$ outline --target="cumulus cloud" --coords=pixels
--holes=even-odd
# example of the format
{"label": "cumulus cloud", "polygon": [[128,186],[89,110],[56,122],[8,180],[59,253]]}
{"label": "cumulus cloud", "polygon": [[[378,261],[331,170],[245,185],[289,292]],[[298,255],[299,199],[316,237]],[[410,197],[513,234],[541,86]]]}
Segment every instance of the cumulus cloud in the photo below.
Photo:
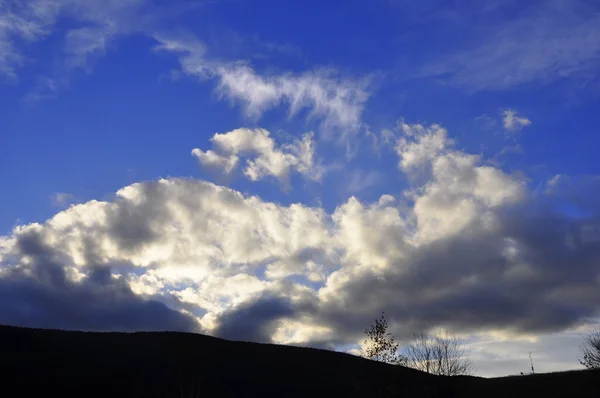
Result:
{"label": "cumulus cloud", "polygon": [[[393,327],[398,336],[408,337],[416,330],[429,330],[441,326],[461,330],[506,330],[518,333],[555,331],[571,327],[598,315],[598,298],[596,287],[600,280],[600,270],[593,264],[600,254],[600,239],[594,239],[598,218],[597,207],[586,206],[586,217],[574,219],[556,210],[563,203],[573,203],[572,197],[536,195],[526,189],[524,183],[495,168],[482,165],[480,158],[454,149],[442,126],[405,125],[397,146],[401,169],[414,182],[413,188],[406,192],[407,203],[402,204],[385,195],[377,205],[367,206],[353,199],[338,208],[334,214],[341,245],[347,256],[341,259],[343,266],[328,277],[326,286],[319,290],[321,314],[335,330],[352,331],[371,321],[372,314],[384,309],[391,319],[397,320]],[[352,308],[353,318],[347,315],[347,308]],[[582,302],[595,304],[579,306]]]}
{"label": "cumulus cloud", "polygon": [[502,111],[503,120],[502,118],[504,129],[508,132],[512,132],[520,130],[522,128],[527,126],[531,124],[531,121],[526,117],[521,116],[517,116],[517,112],[511,109],[506,109]]}
{"label": "cumulus cloud", "polygon": [[278,179],[286,189],[290,189],[290,171],[296,171],[306,177],[315,180],[320,180],[324,168],[315,162],[315,145],[313,141],[313,133],[304,134],[301,139],[296,140],[290,144],[278,146],[268,130],[262,129],[254,129],[240,128],[224,134],[215,134],[211,139],[215,151],[211,150],[203,151],[198,148],[193,149],[192,153],[203,167],[216,169],[226,174],[231,174],[237,166],[242,156],[246,157],[244,173],[250,180],[255,181],[262,179],[268,176],[272,176]]}
{"label": "cumulus cloud", "polygon": [[67,330],[125,331],[156,330],[199,331],[197,321],[191,317],[169,308],[162,302],[142,297],[133,293],[125,278],[113,276],[109,265],[86,264],[86,269],[76,269],[71,266],[72,259],[50,244],[43,228],[36,224],[15,230],[13,245],[10,254],[18,259],[12,266],[0,268],[0,323],[20,326],[53,328]]}
{"label": "cumulus cloud", "polygon": [[415,238],[429,241],[456,233],[476,219],[488,223],[494,222],[495,216],[494,209],[510,204],[518,203],[524,195],[524,188],[522,183],[504,174],[500,169],[482,165],[480,157],[455,150],[446,130],[438,125],[425,126],[400,123],[403,135],[398,139],[396,150],[400,159],[399,167],[412,181],[421,182],[417,189],[406,194],[413,200],[413,212],[418,228]]}
{"label": "cumulus cloud", "polygon": [[237,62],[220,62],[206,57],[206,47],[197,39],[189,36],[175,37],[157,34],[153,37],[159,42],[155,49],[178,53],[182,69],[187,74],[205,79],[210,78],[217,79],[217,92],[221,97],[243,104],[246,115],[252,118],[258,118],[267,110],[284,104],[288,106],[290,118],[305,108],[310,111],[308,117],[322,120],[323,127],[338,130],[342,136],[355,131],[361,124],[361,116],[365,103],[369,97],[368,86],[368,79],[355,79],[345,78],[332,69],[324,70],[316,70],[299,74],[288,73],[268,75],[260,75],[248,64]]}
{"label": "cumulus cloud", "polygon": [[[359,343],[365,328],[382,309],[389,316],[391,331],[401,340],[417,332],[443,328],[465,333],[524,335],[551,333],[577,327],[600,314],[600,267],[600,208],[595,201],[600,185],[564,178],[553,181],[551,190],[531,191],[525,183],[497,168],[487,166],[481,158],[458,150],[440,125],[414,125],[403,122],[396,144],[400,171],[407,176],[409,187],[401,196],[383,195],[375,202],[363,202],[352,196],[331,212],[300,204],[284,206],[203,181],[188,179],[167,179],[130,185],[118,191],[114,201],[93,201],[69,207],[44,223],[22,226],[0,240],[0,292],[4,321],[38,326],[64,324],[74,328],[103,328],[100,319],[108,318],[105,328],[162,327],[165,323],[184,330],[189,319],[195,319],[206,332],[235,339],[283,342],[324,347]],[[254,136],[243,133],[213,140],[215,147],[235,154],[236,148],[257,147]],[[144,315],[133,325],[109,303],[163,313],[154,324]],[[78,314],[84,311],[105,314],[94,323]],[[74,304],[62,300],[66,297],[87,298]],[[572,205],[581,210],[574,215]]]}
{"label": "cumulus cloud", "polygon": [[397,148],[401,160],[400,165],[407,175],[413,174],[416,166],[425,171],[425,178],[427,182],[411,195],[414,201],[414,212],[419,228],[417,237],[427,241],[458,232],[467,225],[484,215],[480,220],[487,223],[494,222],[495,215],[493,210],[510,204],[518,203],[524,195],[523,184],[496,168],[480,165],[480,157],[464,153],[453,149],[452,144],[447,138],[445,129],[437,125],[426,128],[420,125],[410,126],[402,126],[409,137],[400,139]]}
{"label": "cumulus cloud", "polygon": [[[133,185],[120,190],[114,202],[90,202],[70,207],[42,225],[33,225],[15,230],[12,236],[3,239],[0,261],[4,285],[7,289],[23,275],[33,275],[31,282],[35,286],[37,281],[45,286],[30,269],[34,260],[31,255],[38,245],[23,252],[24,230],[34,229],[46,247],[52,248],[54,268],[59,267],[72,278],[58,284],[51,292],[59,295],[75,281],[87,281],[92,268],[102,267],[106,280],[128,286],[132,297],[158,297],[172,304],[197,316],[204,327],[214,326],[218,316],[230,307],[241,303],[268,288],[275,292],[282,286],[269,283],[321,267],[331,268],[332,245],[327,243],[331,239],[326,217],[322,210],[308,208],[297,204],[286,207],[264,202],[255,197],[246,197],[234,191],[201,181],[175,179]],[[27,297],[4,301],[12,310],[7,312],[6,322],[20,323],[19,312]],[[41,270],[51,266],[45,260],[34,267]],[[78,323],[75,317],[73,327],[87,328],[87,322]],[[40,327],[46,322],[43,317],[36,318]],[[66,305],[62,308],[67,315],[72,310]],[[289,295],[294,291],[293,287],[285,289]],[[250,274],[265,275],[262,280]],[[309,266],[306,262],[307,256],[314,264]],[[22,270],[18,275],[12,270]]]}
{"label": "cumulus cloud", "polygon": [[295,315],[295,311],[292,304],[284,298],[270,297],[262,297],[260,298],[243,304],[233,310],[226,313],[219,319],[219,324],[214,332],[215,335],[227,339],[259,342],[264,343],[272,343],[272,337],[276,329],[276,322],[281,319]]}
{"label": "cumulus cloud", "polygon": [[418,124],[410,125],[402,121],[399,126],[403,135],[396,143],[396,150],[400,159],[400,167],[406,172],[412,173],[418,169],[423,169],[426,165],[431,165],[431,161],[437,157],[451,142],[447,136],[447,131],[439,125],[435,124],[428,127]]}
{"label": "cumulus cloud", "polygon": [[[347,263],[328,277],[326,286],[319,291],[324,316],[336,330],[352,330],[370,321],[369,317],[381,309],[398,322],[392,326],[399,336],[409,337],[415,330],[429,330],[441,326],[465,331],[504,330],[520,333],[557,331],[574,326],[598,315],[600,271],[593,263],[600,255],[600,240],[593,226],[598,226],[597,208],[587,207],[587,217],[575,219],[556,211],[566,197],[537,196],[527,191],[523,184],[498,169],[480,165],[478,157],[455,150],[445,138],[445,131],[439,126],[406,125],[397,147],[402,170],[411,175],[419,165],[428,178],[408,193],[409,207],[394,205],[391,198],[382,197],[384,203],[369,208],[353,200],[336,210],[337,225],[348,225],[345,246],[355,245],[357,252],[345,250],[356,263],[352,265]],[[374,220],[366,225],[379,226],[373,230],[355,222],[368,214]],[[355,318],[349,319],[344,308],[351,308]],[[582,302],[595,304],[581,306]]]}
{"label": "cumulus cloud", "polygon": [[237,155],[221,155],[211,150],[203,151],[197,147],[192,150],[192,155],[196,157],[201,165],[206,168],[215,169],[222,171],[226,174],[230,174],[236,167],[238,163],[239,159]]}

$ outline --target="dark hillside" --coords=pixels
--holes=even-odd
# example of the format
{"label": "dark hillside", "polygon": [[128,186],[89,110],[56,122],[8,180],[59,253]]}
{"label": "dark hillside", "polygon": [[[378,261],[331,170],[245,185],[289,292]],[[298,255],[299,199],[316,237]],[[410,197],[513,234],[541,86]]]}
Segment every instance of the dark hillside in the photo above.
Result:
{"label": "dark hillside", "polygon": [[[451,379],[435,377],[410,369],[382,364],[346,354],[306,348],[229,341],[201,335],[181,333],[102,333],[57,331],[0,326],[0,373],[2,396],[43,396],[116,397],[120,396],[143,397],[386,397],[394,396],[403,397],[600,397],[595,374],[591,372],[570,372],[522,377],[490,379],[464,377]],[[192,394],[195,387],[199,394]]]}

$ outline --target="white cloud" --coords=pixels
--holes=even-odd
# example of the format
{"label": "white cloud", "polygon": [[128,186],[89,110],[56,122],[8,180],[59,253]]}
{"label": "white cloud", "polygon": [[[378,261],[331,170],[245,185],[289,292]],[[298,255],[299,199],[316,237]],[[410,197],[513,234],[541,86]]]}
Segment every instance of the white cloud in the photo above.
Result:
{"label": "white cloud", "polygon": [[517,131],[524,127],[528,126],[532,123],[527,117],[517,116],[517,112],[511,109],[506,109],[502,111],[503,119],[502,118],[503,126],[506,131],[511,132]]}
{"label": "white cloud", "polygon": [[288,106],[289,116],[292,117],[305,108],[310,111],[308,118],[319,118],[326,129],[338,129],[342,137],[355,131],[361,124],[361,116],[365,103],[369,96],[367,79],[348,79],[333,70],[319,70],[297,74],[287,73],[261,76],[247,64],[233,62],[229,63],[216,61],[206,57],[206,50],[204,45],[194,37],[186,36],[178,38],[155,34],[154,38],[160,43],[155,49],[179,53],[182,70],[187,74],[197,76],[203,79],[214,78],[218,80],[217,93],[221,96],[235,102],[239,102],[244,106],[245,112],[250,118],[258,118],[266,111],[284,104]]}
{"label": "white cloud", "polygon": [[390,195],[384,195],[376,203],[366,206],[352,196],[347,202],[337,207],[332,217],[337,228],[336,235],[339,244],[344,250],[343,264],[368,267],[386,268],[396,258],[402,255],[402,248],[410,234],[406,219],[395,205],[396,199]]}
{"label": "white cloud", "polygon": [[156,33],[152,36],[159,43],[154,47],[154,51],[158,52],[163,51],[172,52],[180,54],[179,60],[182,68],[185,73],[204,77],[208,78],[212,76],[214,65],[211,64],[204,58],[208,50],[205,44],[195,36],[190,34],[173,37],[172,36]]}
{"label": "white cloud", "polygon": [[31,59],[21,50],[20,41],[36,42],[62,31],[56,27],[63,18],[71,18],[83,25],[66,31],[64,38],[64,52],[60,69],[40,78],[37,86],[27,98],[36,99],[43,98],[67,83],[70,73],[76,69],[83,69],[89,72],[94,61],[105,54],[110,45],[117,37],[134,33],[151,34],[159,43],[154,49],[178,53],[183,72],[204,79],[217,79],[216,93],[221,97],[242,105],[247,116],[256,119],[268,110],[287,104],[290,118],[304,110],[308,110],[308,119],[320,120],[326,131],[334,131],[339,138],[355,132],[360,127],[363,108],[369,96],[367,79],[349,79],[332,69],[314,70],[298,74],[288,73],[261,75],[247,64],[239,62],[225,62],[207,58],[207,47],[193,35],[180,35],[176,38],[155,32],[156,21],[162,16],[148,12],[149,1],[145,0],[108,1],[98,0],[34,0],[25,3],[3,0],[0,10],[0,73],[15,79],[18,67]]}
{"label": "white cloud", "polygon": [[[391,331],[403,340],[415,332],[438,328],[454,329],[467,336],[485,338],[486,334],[539,335],[571,329],[596,314],[600,307],[598,258],[600,245],[587,235],[597,234],[597,214],[582,221],[569,219],[544,203],[552,197],[533,195],[521,182],[497,168],[482,165],[481,158],[456,150],[442,126],[402,124],[397,146],[400,170],[408,176],[418,173],[420,178],[409,178],[410,188],[398,197],[383,195],[372,204],[350,197],[331,212],[300,204],[284,206],[203,181],[188,179],[167,179],[130,185],[118,191],[114,201],[91,201],[69,207],[44,223],[16,227],[11,236],[0,238],[0,299],[11,294],[15,275],[30,288],[50,283],[43,271],[64,268],[68,283],[51,285],[50,293],[74,285],[96,289],[97,269],[121,276],[118,293],[127,286],[139,297],[158,299],[196,318],[206,333],[300,344],[349,345],[362,341],[364,329],[382,309],[389,315]],[[227,167],[214,156],[240,156],[246,150],[254,151],[254,172],[264,175],[282,175],[285,163],[265,158],[284,159],[287,153],[298,154],[285,146],[278,147],[266,131],[241,130],[213,136],[214,155],[207,155],[216,166]],[[495,359],[485,354],[498,355],[502,347],[486,345],[475,353],[486,374],[491,374],[490,363],[516,364],[516,353]],[[547,345],[536,345],[537,352],[548,351],[548,368],[569,366],[565,352],[555,352]]]}
{"label": "white cloud", "polygon": [[208,168],[214,168],[222,171],[226,174],[230,174],[236,167],[238,163],[239,159],[236,155],[223,156],[211,150],[203,151],[195,147],[192,151],[192,155],[198,158],[199,161],[202,166]]}
{"label": "white cloud", "polygon": [[428,241],[457,233],[477,219],[488,226],[493,227],[496,216],[492,210],[498,207],[517,202],[523,197],[523,185],[496,168],[477,165],[479,158],[475,156],[455,153],[449,153],[433,161],[433,180],[424,186],[422,193],[414,195],[415,205],[415,213],[419,227],[418,238]]}
{"label": "white cloud", "polygon": [[218,90],[219,94],[231,99],[240,101],[245,104],[246,113],[251,117],[258,117],[266,110],[283,102],[288,104],[290,117],[294,115],[303,108],[311,109],[309,117],[323,118],[325,127],[338,127],[343,129],[354,130],[360,126],[360,118],[364,104],[368,97],[363,83],[341,79],[332,72],[328,71],[319,71],[306,73],[299,75],[285,75],[262,77],[249,67],[244,65],[235,65],[218,68],[220,79]]}
{"label": "white cloud", "polygon": [[416,238],[428,241],[456,233],[477,218],[483,216],[482,221],[489,223],[493,222],[493,208],[519,202],[524,196],[524,185],[496,168],[480,165],[480,157],[452,149],[453,143],[447,136],[446,130],[439,125],[423,126],[419,124],[413,125],[401,124],[404,135],[398,141],[396,149],[400,159],[400,168],[410,177],[419,179],[426,182],[411,194],[414,201],[414,213],[418,227]]}
{"label": "white cloud", "polygon": [[451,142],[447,136],[447,131],[440,126],[435,124],[427,128],[419,124],[409,125],[403,122],[400,123],[401,130],[404,136],[397,141],[396,146],[396,150],[400,158],[400,167],[406,172],[411,172],[418,168],[422,168],[427,165],[443,151]]}
{"label": "white cloud", "polygon": [[[128,276],[132,290],[139,294],[173,294],[184,302],[192,302],[204,311],[216,315],[270,287],[273,283],[259,280],[254,274],[263,267],[269,266],[269,279],[275,282],[288,276],[308,271],[303,261],[308,252],[315,256],[321,251],[324,259],[332,255],[326,216],[322,210],[308,208],[298,204],[284,207],[262,201],[255,197],[246,197],[234,191],[205,182],[189,180],[163,180],[156,182],[130,185],[119,191],[115,202],[90,202],[70,207],[43,224],[33,224],[15,229],[12,238],[2,238],[0,249],[1,266],[27,267],[28,259],[14,252],[14,243],[28,234],[38,234],[42,242],[62,257],[68,270],[74,270],[86,274],[91,265],[109,267],[113,273]],[[319,266],[329,266],[327,262]]]}
{"label": "white cloud", "polygon": [[211,150],[203,151],[197,148],[192,151],[193,155],[197,157],[201,165],[208,168],[216,168],[229,175],[237,166],[241,156],[247,157],[244,173],[251,181],[256,181],[268,176],[272,176],[278,179],[286,189],[290,189],[290,171],[295,171],[310,179],[317,180],[321,178],[323,170],[315,161],[315,150],[312,133],[304,134],[302,138],[291,143],[277,147],[274,139],[270,136],[270,132],[264,129],[254,129],[240,128],[224,134],[215,134],[211,140],[215,151]]}

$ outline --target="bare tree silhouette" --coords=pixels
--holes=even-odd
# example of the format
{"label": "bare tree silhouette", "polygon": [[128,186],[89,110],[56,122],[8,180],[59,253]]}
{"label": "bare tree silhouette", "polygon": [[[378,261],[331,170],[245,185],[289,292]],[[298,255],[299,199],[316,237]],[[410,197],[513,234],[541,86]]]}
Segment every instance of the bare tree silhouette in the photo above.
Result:
{"label": "bare tree silhouette", "polygon": [[446,334],[443,336],[432,337],[422,333],[414,335],[413,342],[406,346],[407,354],[407,366],[432,374],[447,376],[467,375],[471,373],[472,364],[460,340],[453,336]]}
{"label": "bare tree silhouette", "polygon": [[580,347],[582,355],[579,360],[582,365],[589,369],[600,369],[600,332],[596,332],[590,334],[585,337]]}

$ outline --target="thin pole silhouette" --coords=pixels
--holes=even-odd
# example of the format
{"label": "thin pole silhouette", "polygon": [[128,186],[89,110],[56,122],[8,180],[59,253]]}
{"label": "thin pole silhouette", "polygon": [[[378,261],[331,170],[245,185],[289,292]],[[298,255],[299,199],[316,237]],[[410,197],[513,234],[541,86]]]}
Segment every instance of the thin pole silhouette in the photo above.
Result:
{"label": "thin pole silhouette", "polygon": [[532,358],[532,354],[533,353],[529,352],[529,357],[531,366],[532,374],[535,374]]}

